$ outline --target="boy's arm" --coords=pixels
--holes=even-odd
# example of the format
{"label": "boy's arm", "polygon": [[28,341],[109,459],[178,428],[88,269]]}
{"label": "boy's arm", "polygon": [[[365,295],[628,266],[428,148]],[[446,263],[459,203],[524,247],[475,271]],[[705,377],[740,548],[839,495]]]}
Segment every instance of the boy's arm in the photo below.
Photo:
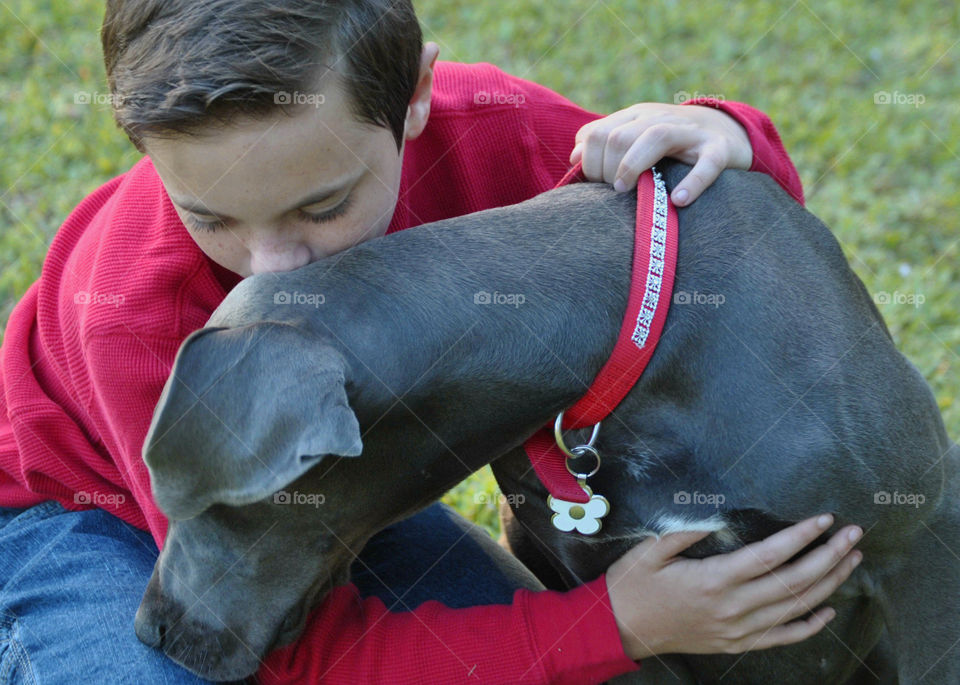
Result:
{"label": "boy's arm", "polygon": [[409,612],[389,612],[378,598],[360,599],[354,585],[337,587],[309,617],[305,632],[294,644],[274,651],[265,659],[256,677],[262,685],[322,683],[390,683],[401,682],[552,683],[576,685],[601,682],[639,667],[624,652],[607,591],[605,575],[567,592],[516,590],[512,604],[452,609],[432,600]]}

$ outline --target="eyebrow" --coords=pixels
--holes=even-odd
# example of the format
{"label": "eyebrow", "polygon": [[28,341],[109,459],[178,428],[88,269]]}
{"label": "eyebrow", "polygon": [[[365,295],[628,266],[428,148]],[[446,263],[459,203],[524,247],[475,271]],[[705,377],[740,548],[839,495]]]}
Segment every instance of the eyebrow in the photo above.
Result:
{"label": "eyebrow", "polygon": [[[321,202],[333,196],[362,176],[362,172],[356,176],[342,180],[316,191],[302,198],[293,205],[288,211]],[[176,198],[171,195],[170,200],[183,209],[193,213],[214,216],[226,220],[232,220],[232,217],[211,210],[198,201],[194,202]]]}

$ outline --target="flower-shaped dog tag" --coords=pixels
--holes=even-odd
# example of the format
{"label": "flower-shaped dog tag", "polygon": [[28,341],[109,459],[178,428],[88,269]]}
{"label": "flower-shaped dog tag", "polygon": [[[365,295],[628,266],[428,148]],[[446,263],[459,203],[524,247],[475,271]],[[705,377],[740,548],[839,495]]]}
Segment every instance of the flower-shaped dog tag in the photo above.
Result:
{"label": "flower-shaped dog tag", "polygon": [[580,503],[563,500],[548,496],[547,502],[550,509],[554,511],[551,521],[555,528],[563,532],[570,532],[575,529],[583,535],[592,535],[598,532],[601,527],[600,519],[609,513],[610,505],[606,498],[600,495],[594,495],[589,487],[583,484],[583,488],[590,497],[588,503]]}

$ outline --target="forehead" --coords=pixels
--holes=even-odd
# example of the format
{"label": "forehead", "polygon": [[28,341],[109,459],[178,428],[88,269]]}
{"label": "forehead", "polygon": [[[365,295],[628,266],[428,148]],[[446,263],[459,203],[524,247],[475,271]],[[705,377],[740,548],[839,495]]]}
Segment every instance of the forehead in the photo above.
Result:
{"label": "forehead", "polygon": [[168,139],[146,138],[145,147],[171,196],[201,201],[211,207],[235,204],[244,198],[261,200],[268,193],[279,200],[302,196],[321,186],[356,177],[365,170],[375,171],[389,151],[396,157],[396,147],[390,130],[358,121],[350,108],[350,101],[334,78],[325,78],[313,92],[280,92],[275,97],[288,108],[265,118],[248,118],[193,136],[180,136]]}

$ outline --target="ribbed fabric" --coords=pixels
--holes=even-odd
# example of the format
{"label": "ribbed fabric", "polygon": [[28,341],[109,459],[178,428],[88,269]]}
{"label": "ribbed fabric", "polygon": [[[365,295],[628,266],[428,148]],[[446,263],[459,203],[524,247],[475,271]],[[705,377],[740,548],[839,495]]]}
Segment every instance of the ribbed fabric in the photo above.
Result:
{"label": "ribbed fabric", "polygon": [[[181,341],[202,326],[240,277],[212,263],[196,246],[175,212],[150,161],[145,157],[126,173],[103,185],[80,203],[54,237],[39,278],[11,312],[0,355],[0,506],[26,507],[52,498],[70,509],[101,508],[150,533],[161,547],[168,523],[153,501],[141,449],[152,415]],[[358,600],[353,585],[337,589],[310,617],[306,634],[266,682],[312,682],[341,660],[343,678],[358,682],[449,681],[453,662],[477,663],[485,682],[510,682],[519,673],[530,682],[590,682],[637,667],[624,654],[611,616],[602,579],[570,593],[520,593],[514,605],[457,610],[427,605],[409,614],[385,614],[376,599]],[[574,135],[580,126],[598,117],[539,85],[507,75],[489,64],[466,65],[437,63],[430,120],[422,136],[407,145],[397,207],[388,231],[525,200],[554,186],[567,169]],[[754,168],[766,171],[801,201],[800,181],[767,116],[743,104],[711,103],[737,118],[749,133],[754,150]],[[557,643],[559,629],[576,626]],[[390,660],[376,656],[388,644]],[[350,676],[350,667],[369,677]],[[591,644],[589,654],[576,644]]]}
{"label": "ribbed fabric", "polygon": [[[482,606],[454,610],[434,601],[424,603],[414,612],[390,613],[379,599],[361,600],[352,585],[334,589],[318,610],[335,619],[335,623],[309,622],[306,634],[294,645],[273,651],[258,671],[258,680],[265,685],[285,683],[457,683],[551,683],[575,685],[597,683],[640,667],[623,654],[603,576],[565,593],[515,591],[512,605]],[[335,624],[338,641],[352,646],[345,650],[332,650],[327,629]]]}

